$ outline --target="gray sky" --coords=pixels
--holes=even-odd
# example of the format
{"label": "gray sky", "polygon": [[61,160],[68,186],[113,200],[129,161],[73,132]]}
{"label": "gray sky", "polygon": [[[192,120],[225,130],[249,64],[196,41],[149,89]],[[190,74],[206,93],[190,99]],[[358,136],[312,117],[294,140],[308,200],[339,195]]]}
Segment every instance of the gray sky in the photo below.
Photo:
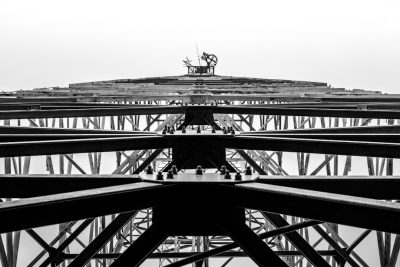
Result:
{"label": "gray sky", "polygon": [[59,1],[41,0],[33,1],[1,0],[0,5],[0,90],[28,89],[46,86],[64,86],[71,82],[183,74],[185,70],[180,60],[187,56],[196,59],[195,47],[198,43],[199,50],[214,53],[221,59],[216,69],[218,74],[257,77],[323,81],[338,87],[371,89],[395,93],[399,87],[400,61],[400,2],[395,0],[377,1],[275,1],[77,1]]}

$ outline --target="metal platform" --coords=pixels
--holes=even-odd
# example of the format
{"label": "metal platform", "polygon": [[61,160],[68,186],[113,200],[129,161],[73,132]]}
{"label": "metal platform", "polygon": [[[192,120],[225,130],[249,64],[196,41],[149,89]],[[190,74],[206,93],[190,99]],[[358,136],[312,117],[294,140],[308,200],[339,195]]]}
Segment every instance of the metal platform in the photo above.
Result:
{"label": "metal platform", "polygon": [[258,175],[251,175],[239,174],[238,178],[234,177],[238,174],[230,174],[229,178],[217,173],[206,173],[198,175],[191,173],[183,173],[173,174],[172,177],[168,177],[168,172],[164,172],[166,173],[162,173],[162,178],[158,178],[156,174],[147,174],[143,173],[138,176],[145,182],[153,182],[163,184],[225,184],[232,185],[234,184],[251,183],[258,180]]}

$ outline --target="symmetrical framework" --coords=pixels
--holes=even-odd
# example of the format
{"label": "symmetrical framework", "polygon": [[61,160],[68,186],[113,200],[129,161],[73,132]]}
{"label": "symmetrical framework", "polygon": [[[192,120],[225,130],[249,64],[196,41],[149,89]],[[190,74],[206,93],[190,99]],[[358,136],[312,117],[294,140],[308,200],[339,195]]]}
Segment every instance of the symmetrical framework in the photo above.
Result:
{"label": "symmetrical framework", "polygon": [[325,83],[219,76],[208,73],[191,73],[180,76],[117,80],[72,84],[67,88],[56,87],[3,93],[0,99],[0,155],[1,159],[0,192],[0,261],[2,267],[33,266],[201,266],[257,265],[262,266],[374,266],[368,254],[376,253],[382,267],[396,267],[400,245],[400,178],[394,168],[400,156],[400,95],[389,95],[378,92],[333,88]]}

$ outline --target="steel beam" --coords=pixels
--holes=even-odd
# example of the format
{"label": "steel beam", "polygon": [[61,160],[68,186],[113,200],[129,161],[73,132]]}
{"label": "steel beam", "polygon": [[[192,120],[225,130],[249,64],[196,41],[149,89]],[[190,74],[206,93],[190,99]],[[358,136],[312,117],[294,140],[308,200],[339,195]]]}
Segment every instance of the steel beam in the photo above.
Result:
{"label": "steel beam", "polygon": [[288,187],[304,189],[354,196],[368,198],[393,200],[391,199],[400,199],[400,193],[397,188],[400,188],[400,176],[316,176],[310,175],[308,176],[260,176],[258,181],[259,183],[283,186]]}
{"label": "steel beam", "polygon": [[363,233],[346,248],[346,252],[350,254],[368,235],[373,231],[371,230],[365,230]]}
{"label": "steel beam", "polygon": [[220,224],[221,229],[237,243],[243,251],[245,251],[249,256],[257,265],[262,266],[287,267],[287,264],[264,242],[246,225],[244,223],[236,222],[226,223]]}
{"label": "steel beam", "polygon": [[259,131],[249,131],[244,131],[240,133],[244,135],[259,134],[277,135],[286,134],[319,134],[317,133],[326,134],[351,134],[349,133],[358,134],[371,134],[380,133],[385,134],[396,133],[400,133],[400,125],[381,125],[377,126],[367,126],[345,127],[321,128],[296,129],[287,130]]}
{"label": "steel beam", "polygon": [[227,148],[264,150],[277,151],[296,152],[319,153],[325,154],[348,155],[387,157],[395,158],[400,157],[399,146],[393,143],[378,143],[354,141],[347,141],[316,139],[312,139],[269,137],[237,136],[234,138],[221,138],[220,143]]}
{"label": "steel beam", "polygon": [[312,139],[313,140],[317,139],[324,140],[329,140],[352,141],[366,142],[395,143],[400,143],[400,133],[373,133],[375,134],[367,133],[362,133],[358,134],[354,133],[310,133],[287,133],[275,134],[277,133],[271,134],[265,133],[263,134],[241,134],[241,136],[267,137],[284,138]]}
{"label": "steel beam", "polygon": [[143,137],[127,137],[105,138],[76,139],[72,140],[33,141],[27,142],[0,143],[0,156],[38,155],[63,154],[90,152],[120,151],[137,149],[160,148],[168,147],[165,142],[167,140],[159,136],[145,136]]}
{"label": "steel beam", "polygon": [[134,115],[166,114],[179,114],[185,112],[185,108],[180,106],[159,106],[144,106],[125,108],[120,107],[106,108],[66,109],[39,110],[21,111],[0,111],[0,119],[20,119],[53,118],[81,117],[106,116]]}
{"label": "steel beam", "polygon": [[127,134],[78,134],[80,133],[72,134],[37,134],[39,133],[31,134],[0,134],[0,143],[9,142],[17,142],[40,141],[63,140],[94,139],[116,138],[125,137],[138,137],[145,136],[143,137],[155,136],[151,134],[147,134],[147,132],[142,132],[141,134],[135,133],[137,134],[131,134],[130,135],[128,131]]}
{"label": "steel beam", "polygon": [[133,135],[138,133],[141,134],[145,133],[146,134],[157,134],[153,132],[131,131],[105,130],[99,129],[87,129],[65,128],[61,128],[39,127],[35,127],[13,126],[0,126],[0,134],[58,134],[116,134]]}
{"label": "steel beam", "polygon": [[226,187],[227,191],[231,191],[230,194],[235,195],[234,201],[237,205],[248,208],[309,218],[329,222],[376,230],[400,234],[400,225],[392,222],[400,221],[400,204],[364,198],[300,189],[255,183],[256,184],[248,184],[238,185],[234,187]]}
{"label": "steel beam", "polygon": [[[298,232],[292,231],[294,232],[286,233],[285,235],[288,240],[306,257],[309,262],[315,266],[320,267],[331,267],[302,236]],[[279,228],[284,227],[289,225],[284,218],[280,215],[266,212],[261,212],[275,227]]]}
{"label": "steel beam", "polygon": [[70,192],[84,190],[113,186],[135,183],[143,181],[136,175],[132,175],[128,176],[124,175],[32,175],[0,175],[0,198],[22,198],[33,197]]}
{"label": "steel beam", "polygon": [[[233,243],[226,245],[221,246],[204,252],[198,253],[194,255],[191,255],[186,258],[168,265],[170,267],[177,267],[182,266],[211,257],[217,256],[239,247],[238,243],[233,242]],[[319,222],[311,220],[292,225],[282,227],[260,234],[258,238],[264,239],[273,237],[278,235],[292,232],[300,229],[318,224]],[[282,253],[285,255],[284,253],[289,251],[275,251],[275,253]]]}
{"label": "steel beam", "polygon": [[27,110],[11,111],[0,111],[0,119],[18,119],[51,118],[79,117],[102,116],[140,115],[163,114],[182,114],[188,111],[194,113],[227,114],[269,115],[311,116],[322,117],[360,118],[372,118],[395,119],[400,118],[400,111],[394,110],[365,110],[343,109],[312,108],[280,107],[250,106],[240,105],[228,105],[224,106],[146,106],[130,107],[90,108],[68,109],[34,110],[26,111]]}
{"label": "steel beam", "polygon": [[169,190],[172,186],[144,183],[137,183],[124,185],[59,194],[45,196],[34,198],[30,198],[0,203],[0,217],[8,219],[0,221],[0,232],[11,232],[16,230],[25,229],[48,225],[94,217],[147,208],[154,206],[159,205],[168,194]]}
{"label": "steel beam", "polygon": [[267,174],[251,157],[243,150],[240,149],[236,150],[239,155],[253,168],[260,174],[262,175],[266,175]]}
{"label": "steel beam", "polygon": [[140,237],[123,252],[111,265],[113,267],[138,266],[145,260],[147,256],[151,254],[166,238],[167,236],[165,232],[164,226],[157,224],[153,223]]}
{"label": "steel beam", "polygon": [[[326,232],[318,225],[315,225],[314,228],[321,236],[323,238],[328,242],[328,244],[334,248],[344,260],[344,261],[349,263],[350,266],[355,267],[359,267],[359,266],[351,257],[346,251],[346,250],[341,248]],[[342,262],[340,263],[344,265],[344,262]]]}
{"label": "steel beam", "polygon": [[220,106],[214,107],[210,110],[214,113],[225,114],[242,114],[265,115],[280,115],[303,116],[328,117],[355,118],[380,118],[395,119],[400,118],[400,111],[386,110],[362,110],[344,109],[304,108],[299,108],[271,107],[266,107],[244,106],[236,106],[230,105],[228,106]]}
{"label": "steel beam", "polygon": [[43,238],[39,235],[32,229],[27,229],[26,231],[41,247],[49,253],[49,254],[53,252],[54,248],[50,246],[47,242],[43,240]]}
{"label": "steel beam", "polygon": [[120,229],[133,217],[137,214],[137,211],[131,212],[119,214],[96,238],[68,265],[70,267],[80,267],[85,265],[101,248],[105,246],[105,245],[116,233]]}
{"label": "steel beam", "polygon": [[64,140],[38,141],[22,142],[0,143],[0,157],[32,155],[67,154],[73,153],[92,152],[118,151],[140,149],[152,149],[172,147],[173,148],[185,148],[192,147],[194,144],[199,145],[206,144],[209,146],[222,147],[234,149],[245,149],[279,151],[317,153],[343,155],[371,156],[396,158],[400,157],[400,144],[383,142],[344,141],[340,140],[318,139],[310,139],[275,137],[242,136],[222,135],[201,135],[189,134],[187,135],[142,136],[132,137],[99,138]]}
{"label": "steel beam", "polygon": [[295,133],[271,133],[273,134],[265,133],[252,133],[248,134],[240,133],[241,136],[267,137],[295,138],[304,139],[313,139],[332,140],[355,141],[381,142],[394,143],[398,143],[400,140],[400,133],[301,133],[303,132],[298,133],[294,132]]}
{"label": "steel beam", "polygon": [[[59,232],[59,233],[49,244],[50,247],[54,245],[66,235],[66,233],[78,222],[69,222],[62,231]],[[36,265],[36,264],[47,252],[46,250],[42,250],[27,266],[28,267],[32,267]]]}
{"label": "steel beam", "polygon": [[[204,253],[202,252],[154,252],[147,256],[147,259],[163,259],[190,258]],[[211,257],[216,258],[239,257],[249,257],[246,253],[242,251],[230,251],[211,256]],[[119,257],[122,253],[96,253],[91,259],[115,259]],[[299,257],[303,255],[300,251],[274,251],[278,256],[282,257],[299,256]],[[72,253],[63,253],[60,257],[60,259],[67,260],[72,260],[76,258],[80,254]],[[316,250],[322,256],[337,256],[337,252],[334,250]],[[187,259],[183,259],[178,261],[164,266],[172,267],[174,266],[183,266],[188,264],[193,263],[193,261],[185,264],[181,264],[182,261]],[[179,265],[175,264],[179,262]]]}
{"label": "steel beam", "polygon": [[53,264],[57,265],[59,260],[60,260],[59,257],[62,253],[78,236],[80,234],[84,231],[86,227],[90,225],[94,219],[92,217],[91,219],[87,219],[80,224],[71,235],[70,235],[65,239],[63,243],[58,246],[52,253],[49,253],[49,257],[38,266],[41,267],[47,267],[49,264]]}
{"label": "steel beam", "polygon": [[152,154],[147,157],[135,170],[133,173],[136,174],[138,174],[144,170],[163,150],[162,148],[160,149],[156,149],[156,150],[152,152]]}

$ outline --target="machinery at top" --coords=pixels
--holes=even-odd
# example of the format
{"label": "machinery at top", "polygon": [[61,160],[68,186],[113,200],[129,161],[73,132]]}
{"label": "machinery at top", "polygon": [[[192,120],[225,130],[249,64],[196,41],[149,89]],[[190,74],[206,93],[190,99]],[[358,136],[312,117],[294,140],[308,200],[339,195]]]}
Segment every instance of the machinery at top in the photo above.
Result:
{"label": "machinery at top", "polygon": [[[217,65],[218,60],[217,56],[213,54],[209,54],[205,52],[204,51],[201,57],[199,57],[199,65],[193,65],[188,57],[184,60],[183,61],[188,71],[188,75],[194,75],[192,74],[199,75],[214,75],[215,69],[216,63]],[[201,65],[200,58],[204,61],[206,65]]]}

